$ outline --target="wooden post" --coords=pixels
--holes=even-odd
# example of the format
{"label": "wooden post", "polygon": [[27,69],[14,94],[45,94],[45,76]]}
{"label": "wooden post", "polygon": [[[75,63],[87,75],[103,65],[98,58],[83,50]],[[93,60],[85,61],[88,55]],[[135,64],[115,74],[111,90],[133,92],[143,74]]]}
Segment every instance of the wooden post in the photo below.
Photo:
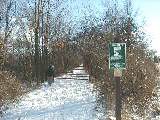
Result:
{"label": "wooden post", "polygon": [[121,86],[120,81],[122,74],[122,69],[125,69],[126,67],[126,43],[110,43],[109,46],[109,67],[110,69],[114,69],[114,78],[116,85],[116,107],[115,112],[116,120],[121,120],[121,112],[122,106],[121,103],[122,105],[121,100],[122,102],[121,98],[122,100],[121,96],[122,98],[121,93]]}
{"label": "wooden post", "polygon": [[115,112],[116,120],[121,120],[121,113],[122,105],[121,100],[122,102],[121,97],[121,88],[120,79],[122,75],[122,71],[117,69],[114,69],[114,77],[116,85],[116,107]]}

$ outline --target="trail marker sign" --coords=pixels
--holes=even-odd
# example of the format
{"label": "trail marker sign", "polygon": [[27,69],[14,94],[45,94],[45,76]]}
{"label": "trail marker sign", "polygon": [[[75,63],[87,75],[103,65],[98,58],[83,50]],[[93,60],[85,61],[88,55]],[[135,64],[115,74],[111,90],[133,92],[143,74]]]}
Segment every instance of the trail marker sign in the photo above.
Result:
{"label": "trail marker sign", "polygon": [[109,69],[125,69],[126,63],[126,43],[110,43],[109,46]]}

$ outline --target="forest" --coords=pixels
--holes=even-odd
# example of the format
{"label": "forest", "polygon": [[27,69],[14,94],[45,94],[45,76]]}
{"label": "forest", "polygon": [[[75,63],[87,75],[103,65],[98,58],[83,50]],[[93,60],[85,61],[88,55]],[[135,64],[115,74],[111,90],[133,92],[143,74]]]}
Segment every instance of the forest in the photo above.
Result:
{"label": "forest", "polygon": [[72,8],[74,1],[66,0],[22,0],[24,1],[16,0],[0,0],[0,80],[0,107],[10,102],[14,102],[17,98],[29,90],[37,87],[43,83],[46,79],[45,72],[49,64],[53,64],[56,69],[56,76],[71,70],[79,65],[83,63],[87,71],[91,76],[91,81],[94,85],[95,89],[105,96],[105,100],[109,102],[114,102],[113,98],[115,94],[115,84],[113,80],[113,71],[109,69],[108,56],[109,58],[108,44],[113,42],[118,43],[126,43],[127,47],[127,53],[126,68],[123,72],[121,83],[123,104],[130,112],[135,112],[143,116],[154,93],[154,90],[159,71],[154,61],[155,51],[148,49],[149,43],[147,37],[143,29],[144,23],[139,23],[137,20],[138,14],[137,10],[135,10],[131,0],[124,0],[122,5],[116,0],[102,0],[104,7],[99,15],[95,13],[92,7],[84,4],[80,8],[76,7],[79,13],[75,13],[78,17],[73,19],[73,11],[76,10]]}

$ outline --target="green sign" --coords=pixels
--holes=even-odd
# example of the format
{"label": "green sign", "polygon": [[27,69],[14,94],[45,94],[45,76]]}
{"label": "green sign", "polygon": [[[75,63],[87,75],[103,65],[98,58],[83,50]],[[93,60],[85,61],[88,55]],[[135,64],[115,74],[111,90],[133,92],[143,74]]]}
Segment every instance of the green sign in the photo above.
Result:
{"label": "green sign", "polygon": [[126,44],[124,43],[113,43],[109,44],[109,68],[112,69],[125,69],[126,63]]}

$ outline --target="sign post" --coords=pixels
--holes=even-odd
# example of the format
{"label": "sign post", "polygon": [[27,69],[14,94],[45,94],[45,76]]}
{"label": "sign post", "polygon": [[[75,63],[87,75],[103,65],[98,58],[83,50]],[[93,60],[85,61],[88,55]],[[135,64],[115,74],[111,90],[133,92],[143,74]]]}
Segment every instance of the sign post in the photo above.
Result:
{"label": "sign post", "polygon": [[116,107],[115,112],[116,120],[121,120],[121,107],[122,109],[121,103],[122,105],[121,100],[122,102],[121,97],[121,90],[120,79],[122,75],[122,69],[125,69],[126,63],[126,44],[124,43],[112,43],[110,44],[109,45],[109,68],[114,70],[114,78],[116,85]]}

